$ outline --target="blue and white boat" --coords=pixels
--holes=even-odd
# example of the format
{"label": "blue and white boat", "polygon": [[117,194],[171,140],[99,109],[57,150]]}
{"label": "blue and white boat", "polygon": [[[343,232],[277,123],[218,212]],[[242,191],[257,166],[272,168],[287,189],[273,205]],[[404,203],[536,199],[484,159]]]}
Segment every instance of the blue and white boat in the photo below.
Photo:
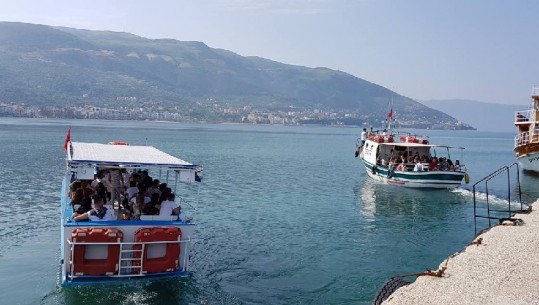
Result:
{"label": "blue and white boat", "polygon": [[[71,142],[66,139],[67,163],[66,172],[61,192],[61,222],[60,285],[65,286],[127,279],[178,276],[186,275],[189,271],[189,262],[196,226],[195,218],[202,172],[202,166],[189,163],[150,146],[135,146],[120,142],[112,142],[108,144]],[[143,215],[133,218],[129,218],[119,203],[113,202],[105,206],[112,215],[110,220],[102,221],[75,221],[72,217],[75,209],[70,198],[70,183],[76,180],[93,180],[97,171],[103,169],[120,169],[129,172],[147,170],[152,176],[167,184],[176,195],[176,201],[191,218],[183,221],[176,215]]]}
{"label": "blue and white boat", "polygon": [[[380,131],[371,131],[362,147],[360,141],[358,144],[359,156],[366,170],[368,176],[380,182],[414,188],[457,188],[464,178],[468,184],[469,178],[466,172],[466,168],[462,162],[464,148],[430,144],[427,137],[414,135],[407,133],[399,133]],[[448,165],[443,167],[431,164],[433,159],[438,160],[441,157]],[[459,160],[451,160],[451,150],[460,152]],[[419,162],[414,162],[417,156]],[[417,167],[416,163],[421,163]]]}

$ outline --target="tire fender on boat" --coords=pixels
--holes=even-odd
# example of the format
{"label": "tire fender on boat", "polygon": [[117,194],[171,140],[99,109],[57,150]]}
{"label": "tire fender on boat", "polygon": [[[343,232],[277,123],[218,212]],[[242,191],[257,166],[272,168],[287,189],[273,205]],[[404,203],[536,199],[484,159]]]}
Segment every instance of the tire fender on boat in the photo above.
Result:
{"label": "tire fender on boat", "polygon": [[469,176],[466,172],[464,178],[466,184],[469,184],[470,177]]}
{"label": "tire fender on boat", "polygon": [[372,174],[376,174],[377,170],[377,168],[375,164],[372,168]]}

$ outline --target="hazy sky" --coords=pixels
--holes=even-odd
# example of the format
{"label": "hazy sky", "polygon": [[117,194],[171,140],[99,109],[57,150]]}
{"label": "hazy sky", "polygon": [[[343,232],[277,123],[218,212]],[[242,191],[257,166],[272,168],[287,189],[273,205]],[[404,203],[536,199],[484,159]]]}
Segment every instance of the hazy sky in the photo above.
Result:
{"label": "hazy sky", "polygon": [[289,64],[337,69],[378,84],[414,99],[451,99],[458,98],[505,104],[529,104],[532,85],[539,84],[539,1],[535,0],[259,0],[145,0],[114,1],[110,0],[40,0],[0,0],[0,21],[17,21],[89,29],[128,32],[149,38],[171,38],[182,40],[202,41],[211,47],[226,49],[245,56],[254,55]]}

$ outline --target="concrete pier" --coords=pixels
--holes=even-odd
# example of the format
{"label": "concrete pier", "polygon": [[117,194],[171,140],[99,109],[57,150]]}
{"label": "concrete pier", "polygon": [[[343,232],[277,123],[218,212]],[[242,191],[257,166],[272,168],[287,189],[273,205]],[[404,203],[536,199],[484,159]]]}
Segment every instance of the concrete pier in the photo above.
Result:
{"label": "concrete pier", "polygon": [[539,304],[539,210],[539,200],[533,204],[533,212],[526,214],[518,214],[514,217],[523,220],[515,225],[501,225],[494,227],[477,237],[476,241],[481,237],[480,244],[472,244],[441,263],[439,268],[445,267],[442,277],[426,276],[420,276],[414,283],[400,288],[391,295],[383,304],[388,305],[445,304],[477,304],[484,305],[505,304],[520,305]]}

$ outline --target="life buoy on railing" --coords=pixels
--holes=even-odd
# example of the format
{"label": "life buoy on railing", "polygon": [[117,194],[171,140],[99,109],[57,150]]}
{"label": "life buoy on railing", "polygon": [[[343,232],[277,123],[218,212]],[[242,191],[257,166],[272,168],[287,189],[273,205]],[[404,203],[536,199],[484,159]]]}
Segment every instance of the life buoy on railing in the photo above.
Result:
{"label": "life buoy on railing", "polygon": [[113,145],[130,145],[126,142],[120,141],[111,141],[113,142],[109,142],[108,144]]}
{"label": "life buoy on railing", "polygon": [[[71,268],[71,273],[76,276],[87,275],[112,275],[118,272],[119,267],[120,243],[122,242],[123,234],[120,230],[113,228],[77,228],[71,232],[71,241],[76,244],[72,245]],[[105,257],[103,254],[103,245],[92,245],[92,243],[108,243]],[[88,258],[90,252],[95,256],[100,258]]]}
{"label": "life buoy on railing", "polygon": [[[141,273],[150,273],[167,272],[177,270],[179,266],[180,244],[179,242],[181,238],[181,231],[178,227],[167,228],[156,227],[152,228],[141,228],[136,231],[135,236],[135,242],[170,242],[172,243],[152,244],[145,244],[143,254],[142,251],[134,252],[134,258],[140,259],[142,253],[142,268]],[[150,257],[147,252],[151,247],[166,244],[164,256],[156,257]],[[133,245],[133,250],[142,250],[142,244]],[[140,261],[135,259],[134,264],[136,266],[140,266]]]}

